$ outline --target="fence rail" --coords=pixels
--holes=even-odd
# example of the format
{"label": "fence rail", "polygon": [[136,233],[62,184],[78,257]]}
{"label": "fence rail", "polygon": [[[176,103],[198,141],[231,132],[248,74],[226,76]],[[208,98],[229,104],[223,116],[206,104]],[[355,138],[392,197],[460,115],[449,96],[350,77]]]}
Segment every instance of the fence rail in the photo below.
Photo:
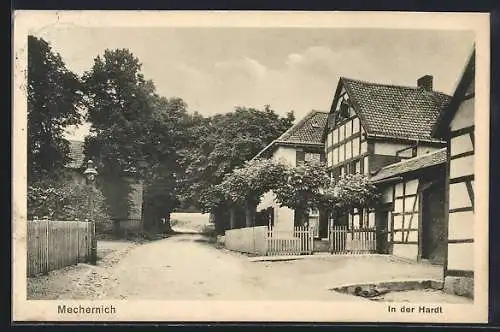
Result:
{"label": "fence rail", "polygon": [[330,248],[330,252],[333,254],[357,254],[376,253],[376,228],[354,228],[348,229],[347,226],[335,226],[330,228],[329,234]]}
{"label": "fence rail", "polygon": [[55,270],[81,262],[85,262],[89,260],[91,253],[91,242],[95,226],[93,222],[66,221],[38,220],[29,220],[27,224],[27,273],[29,277]]}
{"label": "fence rail", "polygon": [[267,232],[266,241],[267,245],[266,256],[283,255],[290,255],[313,254],[313,230],[304,226],[298,226],[291,230],[284,230],[269,228]]}

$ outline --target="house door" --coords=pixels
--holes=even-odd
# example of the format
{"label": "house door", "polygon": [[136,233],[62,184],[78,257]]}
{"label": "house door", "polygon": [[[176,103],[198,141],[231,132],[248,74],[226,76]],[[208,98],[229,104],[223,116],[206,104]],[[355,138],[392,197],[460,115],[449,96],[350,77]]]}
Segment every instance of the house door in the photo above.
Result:
{"label": "house door", "polygon": [[426,259],[435,264],[444,264],[446,249],[446,230],[444,210],[444,192],[443,187],[435,184],[422,192],[421,196],[422,202],[422,210],[421,223],[420,248],[421,258]]}
{"label": "house door", "polygon": [[375,215],[376,227],[376,252],[380,254],[388,254],[388,226],[389,210],[385,209],[377,210]]}

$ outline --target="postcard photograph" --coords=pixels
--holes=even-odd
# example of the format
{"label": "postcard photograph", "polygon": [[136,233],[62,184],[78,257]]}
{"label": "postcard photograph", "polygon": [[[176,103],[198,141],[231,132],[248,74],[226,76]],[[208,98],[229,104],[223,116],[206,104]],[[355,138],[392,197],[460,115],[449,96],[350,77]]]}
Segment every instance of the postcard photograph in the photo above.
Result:
{"label": "postcard photograph", "polygon": [[14,14],[13,207],[13,321],[249,321],[374,322],[487,322],[488,298],[489,18],[487,14],[356,12],[153,12],[19,11]]}

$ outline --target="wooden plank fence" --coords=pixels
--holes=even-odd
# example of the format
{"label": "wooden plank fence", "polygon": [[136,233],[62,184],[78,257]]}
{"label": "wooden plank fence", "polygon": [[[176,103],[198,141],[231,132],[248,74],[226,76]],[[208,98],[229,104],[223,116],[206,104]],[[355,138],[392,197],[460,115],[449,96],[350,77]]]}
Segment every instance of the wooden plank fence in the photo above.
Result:
{"label": "wooden plank fence", "polygon": [[313,230],[305,226],[297,226],[292,230],[282,230],[274,228],[269,228],[267,232],[266,243],[266,256],[285,255],[292,255],[313,254]]}
{"label": "wooden plank fence", "polygon": [[374,227],[370,228],[361,228],[357,227],[348,229],[347,226],[335,226],[330,229],[329,235],[330,247],[330,252],[333,254],[367,254],[376,252],[376,230]]}
{"label": "wooden plank fence", "polygon": [[81,262],[85,262],[89,260],[91,252],[91,242],[95,226],[94,222],[72,221],[34,220],[29,220],[27,224],[27,275],[30,277],[58,269]]}

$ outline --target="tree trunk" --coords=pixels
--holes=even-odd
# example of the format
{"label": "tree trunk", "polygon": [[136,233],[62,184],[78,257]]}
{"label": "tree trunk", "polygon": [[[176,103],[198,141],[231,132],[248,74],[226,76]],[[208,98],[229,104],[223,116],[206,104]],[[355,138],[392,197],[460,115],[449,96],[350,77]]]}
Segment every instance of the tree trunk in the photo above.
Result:
{"label": "tree trunk", "polygon": [[296,208],[294,212],[294,226],[305,226],[307,223],[309,214],[308,214],[306,209],[300,208]]}
{"label": "tree trunk", "polygon": [[164,223],[162,226],[162,232],[165,234],[169,234],[172,232],[171,221],[171,215],[169,212],[165,217]]}
{"label": "tree trunk", "polygon": [[235,229],[236,227],[236,213],[234,205],[229,208],[230,218],[230,222],[229,229]]}
{"label": "tree trunk", "polygon": [[247,202],[245,212],[245,219],[246,227],[253,227],[254,225],[256,208],[256,204],[254,204],[251,202]]}

